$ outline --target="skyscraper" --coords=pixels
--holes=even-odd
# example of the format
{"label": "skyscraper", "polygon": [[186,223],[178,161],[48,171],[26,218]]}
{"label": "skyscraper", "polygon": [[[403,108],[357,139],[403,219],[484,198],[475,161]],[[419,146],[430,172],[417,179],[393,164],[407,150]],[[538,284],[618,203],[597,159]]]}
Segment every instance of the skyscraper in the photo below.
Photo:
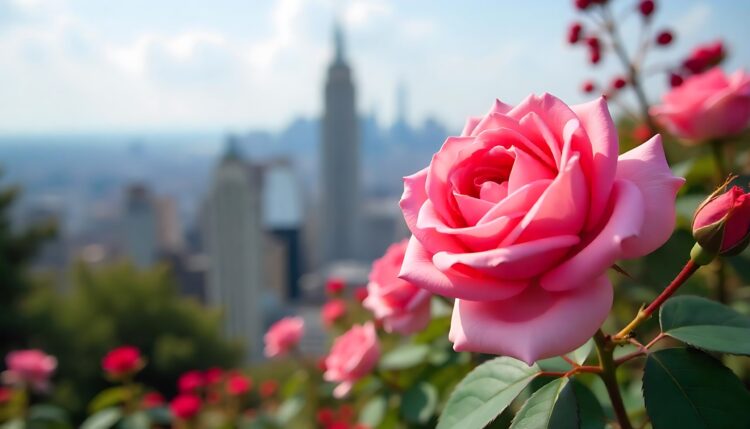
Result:
{"label": "skyscraper", "polygon": [[246,164],[240,157],[235,142],[230,138],[226,153],[215,171],[206,207],[206,247],[210,261],[208,277],[208,299],[211,304],[222,308],[224,312],[225,334],[231,338],[242,340],[247,347],[247,357],[259,357],[262,343],[263,317],[261,303],[263,272],[263,235],[261,227],[261,193],[260,172]]}
{"label": "skyscraper", "polygon": [[334,29],[335,56],[328,69],[324,98],[325,102],[322,126],[321,162],[322,186],[321,234],[320,241],[322,245],[322,262],[326,264],[334,261],[354,258],[356,250],[360,179],[359,174],[359,130],[355,99],[355,90],[352,80],[350,68],[346,62],[342,29],[337,25]]}
{"label": "skyscraper", "polygon": [[122,238],[125,255],[137,266],[141,268],[151,267],[156,261],[158,247],[157,240],[157,220],[153,197],[147,187],[142,184],[134,184],[126,188],[124,210],[122,224]]}

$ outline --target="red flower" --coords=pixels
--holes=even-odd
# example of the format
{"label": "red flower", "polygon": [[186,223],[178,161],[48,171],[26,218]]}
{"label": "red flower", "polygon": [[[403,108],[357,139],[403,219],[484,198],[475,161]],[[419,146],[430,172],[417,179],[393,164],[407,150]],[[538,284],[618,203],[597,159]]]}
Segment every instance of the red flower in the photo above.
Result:
{"label": "red flower", "polygon": [[165,403],[164,397],[158,392],[153,391],[147,393],[143,396],[142,403],[143,408],[149,409],[161,406]]}
{"label": "red flower", "polygon": [[230,395],[237,396],[243,395],[249,392],[251,388],[252,384],[251,380],[244,375],[238,372],[234,372],[228,376],[227,385],[227,391]]}
{"label": "red flower", "polygon": [[655,2],[652,0],[643,0],[639,3],[638,8],[643,17],[650,17],[653,13],[655,9]]}
{"label": "red flower", "polygon": [[582,24],[578,22],[573,22],[568,30],[568,34],[567,38],[569,44],[574,44],[581,40],[581,35],[583,28]]}
{"label": "red flower", "polygon": [[656,41],[658,45],[662,45],[663,46],[668,45],[672,42],[674,37],[671,31],[667,30],[664,30],[657,34]]}
{"label": "red flower", "polygon": [[588,80],[590,81],[585,81],[582,85],[581,89],[586,93],[591,93],[596,89],[595,85],[592,81]]}
{"label": "red flower", "polygon": [[204,380],[206,385],[212,385],[220,383],[222,380],[224,375],[224,371],[220,368],[216,367],[212,367],[205,371],[204,376]]}
{"label": "red flower", "polygon": [[684,81],[683,77],[678,74],[674,73],[670,73],[669,77],[669,81],[670,87],[674,88],[679,86],[682,85],[683,81]]}
{"label": "red flower", "polygon": [[683,67],[694,74],[699,74],[719,64],[725,58],[726,54],[722,40],[715,42],[697,46],[683,63]]}
{"label": "red flower", "polygon": [[334,324],[346,314],[346,306],[344,301],[340,299],[333,299],[324,304],[321,310],[321,315],[324,325],[329,326]]}
{"label": "red flower", "polygon": [[102,368],[109,376],[117,378],[138,372],[144,365],[139,349],[132,346],[122,346],[112,350],[106,354],[102,360]]}
{"label": "red flower", "polygon": [[574,3],[577,9],[578,8],[580,10],[584,10],[588,8],[591,4],[591,0],[575,0]]}
{"label": "red flower", "polygon": [[623,88],[626,86],[627,82],[625,78],[621,77],[617,77],[613,80],[612,85],[612,87],[618,90]]}
{"label": "red flower", "polygon": [[180,392],[194,392],[204,386],[204,378],[201,372],[196,370],[192,370],[185,373],[181,375],[178,381],[178,388]]}
{"label": "red flower", "polygon": [[325,285],[325,289],[326,293],[332,296],[339,295],[344,289],[346,285],[344,280],[340,278],[329,278]]}
{"label": "red flower", "polygon": [[178,419],[185,420],[189,420],[195,417],[200,411],[202,403],[199,397],[189,393],[187,394],[181,394],[174,398],[170,404],[170,409],[173,415]]}
{"label": "red flower", "polygon": [[260,395],[264,398],[268,398],[274,395],[278,389],[278,383],[274,380],[265,380],[260,386]]}

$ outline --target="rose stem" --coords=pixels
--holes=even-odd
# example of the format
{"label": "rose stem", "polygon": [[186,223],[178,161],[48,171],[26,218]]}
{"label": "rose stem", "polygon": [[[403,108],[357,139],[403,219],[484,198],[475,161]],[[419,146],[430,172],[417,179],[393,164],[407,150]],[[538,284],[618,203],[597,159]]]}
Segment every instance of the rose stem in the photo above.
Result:
{"label": "rose stem", "polygon": [[597,352],[602,370],[599,374],[605,386],[611,401],[614,412],[621,429],[631,429],[633,428],[626,411],[616,378],[616,366],[613,358],[614,344],[605,337],[601,330],[598,330],[594,336]]}
{"label": "rose stem", "polygon": [[618,31],[616,22],[612,17],[609,7],[606,4],[602,6],[606,30],[610,35],[613,49],[627,71],[629,84],[632,85],[642,113],[644,121],[653,134],[658,131],[649,113],[649,104],[645,95],[641,82],[638,67],[630,59],[625,49]]}
{"label": "rose stem", "polygon": [[[726,182],[729,175],[724,154],[724,143],[719,140],[712,140],[710,143],[718,177],[718,182],[719,186]],[[727,303],[726,278],[725,262],[720,258],[716,261],[717,267],[716,272],[716,286],[717,300],[722,303]]]}
{"label": "rose stem", "polygon": [[644,309],[641,309],[633,320],[624,328],[613,337],[614,342],[619,342],[625,340],[633,330],[650,317],[653,313],[657,311],[664,302],[675,293],[678,288],[693,274],[695,273],[700,266],[690,259],[685,265],[680,272],[674,279],[651,304]]}

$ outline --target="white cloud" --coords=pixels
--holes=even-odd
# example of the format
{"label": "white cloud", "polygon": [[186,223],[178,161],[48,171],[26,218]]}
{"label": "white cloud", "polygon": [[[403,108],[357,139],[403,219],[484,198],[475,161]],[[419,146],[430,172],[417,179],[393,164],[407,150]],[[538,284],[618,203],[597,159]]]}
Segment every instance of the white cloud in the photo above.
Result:
{"label": "white cloud", "polygon": [[296,22],[303,8],[303,0],[281,0],[276,3],[276,7],[272,10],[273,33],[270,37],[251,46],[249,59],[251,64],[262,69],[266,69],[270,67],[283,49],[287,48],[293,44],[297,38],[296,26]]}
{"label": "white cloud", "polygon": [[344,24],[350,28],[357,28],[367,26],[374,18],[390,16],[393,10],[391,4],[383,0],[355,0],[348,3],[343,12],[342,17]]}

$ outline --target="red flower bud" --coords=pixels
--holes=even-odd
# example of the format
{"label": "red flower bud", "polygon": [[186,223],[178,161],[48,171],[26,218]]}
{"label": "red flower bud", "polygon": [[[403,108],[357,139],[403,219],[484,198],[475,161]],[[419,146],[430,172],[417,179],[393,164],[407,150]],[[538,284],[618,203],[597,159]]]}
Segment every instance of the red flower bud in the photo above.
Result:
{"label": "red flower bud", "polygon": [[592,81],[588,80],[590,81],[586,81],[583,83],[581,88],[584,93],[592,93],[596,88],[595,84]]}
{"label": "red flower bud", "polygon": [[721,63],[726,56],[724,46],[722,41],[717,41],[715,42],[697,46],[691,53],[689,57],[683,61],[683,67],[693,74],[701,73],[706,70]]}
{"label": "red flower bud", "polygon": [[222,380],[224,375],[224,371],[220,368],[216,367],[212,367],[205,371],[204,376],[204,380],[207,385],[212,385],[220,383]]}
{"label": "red flower bud", "polygon": [[193,392],[203,387],[205,382],[203,375],[200,371],[194,370],[193,371],[189,371],[181,375],[178,380],[178,388],[180,392]]}
{"label": "red flower bud", "polygon": [[112,350],[106,354],[102,360],[102,367],[109,377],[117,379],[134,374],[143,368],[144,363],[138,348],[131,346],[122,346]]}
{"label": "red flower bud", "polygon": [[678,74],[674,73],[670,73],[669,77],[669,81],[670,87],[676,87],[680,86],[683,82],[683,77]]}
{"label": "red flower bud", "polygon": [[648,17],[653,14],[653,13],[655,9],[655,2],[652,0],[643,0],[639,3],[638,8],[643,17]]}
{"label": "red flower bud", "polygon": [[233,396],[240,396],[245,394],[250,391],[252,385],[252,381],[244,375],[238,372],[233,372],[228,376],[226,389],[229,394]]}
{"label": "red flower bud", "polygon": [[191,394],[180,394],[171,401],[170,406],[170,410],[175,417],[182,420],[189,420],[195,417],[201,409],[201,401],[198,396]]}
{"label": "red flower bud", "polygon": [[346,285],[344,280],[339,278],[331,278],[326,282],[325,287],[326,293],[330,295],[337,295],[341,293],[344,289]]}
{"label": "red flower bud", "polygon": [[569,44],[574,44],[581,40],[581,35],[583,28],[582,24],[578,23],[579,22],[575,22],[571,24],[568,30],[568,34],[567,38]]}
{"label": "red flower bud", "polygon": [[574,3],[576,8],[580,10],[584,10],[588,8],[591,4],[591,0],[575,0]]}
{"label": "red flower bud", "polygon": [[596,50],[592,50],[590,51],[589,60],[592,64],[596,64],[600,62],[601,58],[601,54],[599,50],[597,48]]}
{"label": "red flower bud", "polygon": [[601,46],[600,44],[600,40],[596,37],[592,36],[593,37],[588,37],[586,40],[587,45],[592,49],[595,50],[599,50]]}
{"label": "red flower bud", "polygon": [[660,45],[664,46],[668,45],[672,42],[674,37],[672,33],[668,30],[664,30],[657,34],[656,41],[658,45]]}
{"label": "red flower bud", "polygon": [[621,89],[625,87],[627,83],[626,79],[622,77],[616,77],[612,82],[612,87],[617,90]]}
{"label": "red flower bud", "polygon": [[716,191],[701,204],[696,211],[693,223],[693,235],[698,244],[707,252],[714,254],[735,254],[741,252],[747,246],[750,239],[750,193],[746,193],[742,188],[735,186],[728,191],[723,193],[725,186]]}

